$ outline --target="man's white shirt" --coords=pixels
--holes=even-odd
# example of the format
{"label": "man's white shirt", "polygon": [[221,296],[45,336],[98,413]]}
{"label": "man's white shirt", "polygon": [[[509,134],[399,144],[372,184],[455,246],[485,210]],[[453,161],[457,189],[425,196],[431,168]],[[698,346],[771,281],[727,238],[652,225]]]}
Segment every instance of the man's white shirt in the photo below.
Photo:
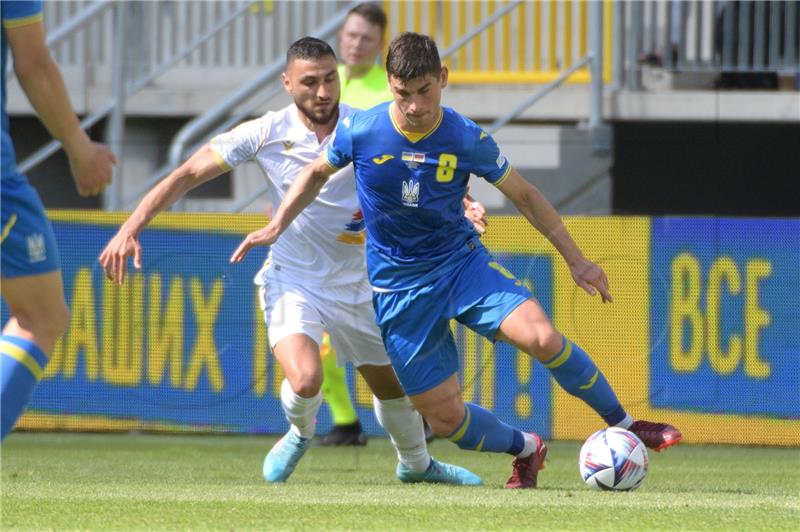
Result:
{"label": "man's white shirt", "polygon": [[[265,284],[264,276],[271,265],[279,267],[281,272],[303,282],[320,286],[333,286],[363,282],[366,278],[364,251],[365,227],[355,189],[353,166],[349,165],[330,177],[315,200],[302,211],[271,248],[267,261],[256,277],[256,284]],[[279,111],[269,112],[257,119],[245,122],[228,132],[217,136],[210,143],[211,148],[231,169],[249,160],[255,160],[263,171],[269,186],[268,194],[273,205],[279,205],[294,180],[303,167],[321,155],[332,138],[333,133],[319,143],[316,134],[307,128],[300,119],[296,105],[292,104]],[[356,111],[344,104],[339,104],[339,121]]]}

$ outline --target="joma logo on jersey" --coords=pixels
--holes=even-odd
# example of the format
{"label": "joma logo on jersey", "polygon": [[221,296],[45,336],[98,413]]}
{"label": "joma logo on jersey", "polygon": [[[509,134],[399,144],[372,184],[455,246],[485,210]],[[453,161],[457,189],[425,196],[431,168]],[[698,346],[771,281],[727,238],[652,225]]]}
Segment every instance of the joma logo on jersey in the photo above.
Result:
{"label": "joma logo on jersey", "polygon": [[412,178],[407,181],[402,181],[402,201],[403,205],[411,207],[418,207],[420,184],[419,182],[414,182]]}
{"label": "joma logo on jersey", "polygon": [[380,165],[392,159],[395,159],[393,155],[384,154],[379,157],[374,157],[372,160],[375,164]]}
{"label": "joma logo on jersey", "polygon": [[288,152],[291,150],[295,143],[294,141],[286,140],[287,141],[282,141],[283,146],[285,151]]}

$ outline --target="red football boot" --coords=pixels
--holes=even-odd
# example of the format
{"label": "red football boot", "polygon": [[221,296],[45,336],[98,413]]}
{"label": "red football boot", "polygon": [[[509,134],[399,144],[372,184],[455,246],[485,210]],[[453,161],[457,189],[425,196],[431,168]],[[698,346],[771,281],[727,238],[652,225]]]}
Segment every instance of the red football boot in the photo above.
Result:
{"label": "red football boot", "polygon": [[682,434],[678,429],[671,425],[663,423],[658,423],[641,420],[637,420],[627,430],[635,434],[645,445],[645,446],[658,452],[668,447],[678,444],[682,438]]}
{"label": "red football boot", "polygon": [[512,475],[504,486],[509,489],[516,489],[537,488],[537,482],[538,472],[545,468],[545,460],[547,452],[547,447],[537,434],[531,433],[537,442],[537,449],[527,457],[523,458],[515,458],[512,464]]}

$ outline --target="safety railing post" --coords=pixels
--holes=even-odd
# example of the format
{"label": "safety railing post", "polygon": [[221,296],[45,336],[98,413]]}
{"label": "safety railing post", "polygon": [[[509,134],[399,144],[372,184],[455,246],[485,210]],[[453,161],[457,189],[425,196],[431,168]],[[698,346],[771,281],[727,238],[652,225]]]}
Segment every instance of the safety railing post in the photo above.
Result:
{"label": "safety railing post", "polygon": [[[123,146],[125,119],[125,103],[127,60],[125,37],[127,2],[121,1],[115,5],[114,22],[115,37],[114,42],[112,68],[112,81],[113,105],[109,119],[106,137],[109,148],[115,153],[119,160],[123,160]],[[103,200],[105,210],[112,211],[120,209],[122,202],[122,164],[115,166],[112,182],[105,192]]]}

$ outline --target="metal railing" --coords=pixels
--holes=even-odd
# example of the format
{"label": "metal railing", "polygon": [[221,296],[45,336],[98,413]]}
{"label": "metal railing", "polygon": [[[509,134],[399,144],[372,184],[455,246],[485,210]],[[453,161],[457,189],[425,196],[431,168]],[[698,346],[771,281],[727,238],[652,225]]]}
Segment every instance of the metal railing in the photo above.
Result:
{"label": "metal railing", "polygon": [[615,10],[628,41],[624,61],[618,61],[619,73],[615,72],[615,86],[626,77],[628,88],[639,88],[638,79],[642,63],[650,63],[672,71],[693,72],[739,72],[748,73],[771,72],[800,74],[800,5],[796,0],[778,1],[727,1],[697,0],[689,1],[663,0],[648,2],[636,0],[620,2]]}
{"label": "metal railing", "polygon": [[[126,100],[189,56],[227,28],[256,4],[253,0],[227,4],[230,9],[221,16],[209,27],[204,27],[202,33],[195,35],[179,49],[167,56],[156,56],[157,62],[149,64],[136,61],[138,47],[131,43],[140,43],[142,39],[126,38],[139,27],[143,13],[140,8],[149,6],[138,2],[114,2],[103,0],[93,4],[55,30],[48,40],[48,45],[54,48],[54,56],[65,51],[62,49],[80,41],[81,33],[89,32],[107,16],[113,16],[113,24],[105,24],[113,29],[114,40],[109,63],[111,69],[112,97],[80,122],[83,129],[90,127],[106,116],[110,116],[107,137],[110,147],[120,156],[122,151],[124,131],[124,109]],[[45,160],[60,148],[60,142],[52,140],[19,164],[20,172],[25,173]],[[105,195],[106,207],[112,210],[120,208],[122,204],[119,169],[117,168],[115,178]]]}
{"label": "metal railing", "polygon": [[[280,58],[273,62],[256,77],[219,102],[209,110],[193,119],[181,128],[170,145],[167,163],[157,170],[123,202],[123,206],[130,207],[145,193],[179,165],[186,153],[198,149],[206,139],[215,134],[226,130],[247,117],[282,90],[278,75],[285,69],[285,58],[282,53]],[[346,17],[348,11],[359,2],[350,2],[336,13],[328,17],[326,22],[316,30],[308,32],[309,35],[325,40],[334,36]],[[286,35],[291,40],[285,44],[287,48],[295,38],[304,35],[302,30],[295,36]],[[185,203],[181,199],[173,208],[178,209]]]}
{"label": "metal railing", "polygon": [[[446,63],[450,71],[449,81],[453,83],[476,84],[488,83],[495,84],[547,83],[558,78],[562,72],[587,55],[590,35],[589,7],[595,2],[580,0],[526,0],[521,2],[513,2],[515,8],[506,12],[499,22],[458,50]],[[509,0],[472,0],[452,1],[384,0],[383,5],[389,20],[388,35],[395,35],[403,31],[415,31],[433,36],[443,48],[450,47],[457,35],[464,35],[469,27],[473,27],[510,4]],[[605,54],[603,76],[610,81],[612,72],[612,31],[606,31]],[[589,83],[591,76],[589,71],[583,67],[568,79],[569,83]],[[613,0],[602,0],[606,27],[610,29],[613,22]]]}
{"label": "metal railing", "polygon": [[[463,47],[448,62],[452,83],[545,83],[551,81],[587,53],[589,34],[588,9],[592,2],[581,0],[524,0],[492,27]],[[253,1],[248,14],[235,21],[219,38],[200,47],[182,61],[180,67],[194,69],[218,69],[267,68],[282,52],[288,35],[296,35],[322,25],[329,16],[343,7],[347,1],[261,1]],[[173,56],[213,25],[230,10],[230,0],[174,0],[154,2],[127,0],[140,22],[140,38],[131,41],[129,55],[142,70]],[[457,37],[509,4],[509,0],[382,0],[389,22],[386,40],[403,31],[416,31],[432,35],[444,49],[452,45]],[[112,62],[115,34],[111,13],[104,17],[96,17],[83,37],[67,30],[53,52],[61,68],[87,68],[106,67]],[[82,0],[45,2],[45,20],[49,28],[60,27],[75,13],[91,5]],[[604,77],[610,80],[612,69],[611,43],[613,35],[609,30],[607,35]],[[607,27],[612,25],[614,0],[603,0]],[[590,76],[584,68],[571,78],[570,83],[588,83]]]}

